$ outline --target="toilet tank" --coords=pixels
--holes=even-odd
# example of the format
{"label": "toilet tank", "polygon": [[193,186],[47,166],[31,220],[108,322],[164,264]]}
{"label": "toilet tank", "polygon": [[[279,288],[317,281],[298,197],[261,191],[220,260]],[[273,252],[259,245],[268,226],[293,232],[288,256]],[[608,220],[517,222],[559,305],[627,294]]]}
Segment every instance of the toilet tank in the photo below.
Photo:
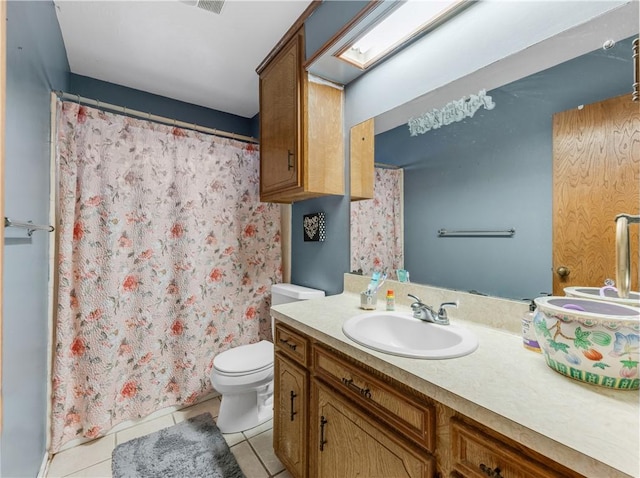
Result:
{"label": "toilet tank", "polygon": [[281,284],[273,284],[271,288],[271,298],[272,306],[298,301],[306,300],[325,296],[325,291],[320,290],[287,283],[283,283]]}

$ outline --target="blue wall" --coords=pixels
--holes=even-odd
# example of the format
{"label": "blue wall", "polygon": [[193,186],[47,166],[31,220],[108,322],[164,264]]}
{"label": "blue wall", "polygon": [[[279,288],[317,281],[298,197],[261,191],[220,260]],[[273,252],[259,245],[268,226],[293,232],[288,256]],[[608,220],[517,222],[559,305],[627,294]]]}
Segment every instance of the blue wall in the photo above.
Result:
{"label": "blue wall", "polygon": [[[49,204],[49,179],[50,89],[66,89],[68,85],[68,63],[52,2],[26,2],[10,1],[7,6],[6,162],[4,191],[6,215],[17,220],[32,220],[37,223],[48,224]],[[35,232],[31,239],[12,239],[18,230],[7,229],[4,247],[3,374],[3,397],[2,464],[0,475],[8,477],[36,476],[45,453],[47,391],[48,249],[51,235],[45,232]]]}
{"label": "blue wall", "polygon": [[[48,224],[50,167],[50,90],[59,90],[184,121],[239,134],[257,136],[257,118],[249,119],[70,73],[62,38],[52,2],[12,1],[8,3],[7,54],[6,154],[4,195],[6,216]],[[36,476],[45,453],[47,390],[48,259],[49,233],[37,232],[28,240],[18,230],[7,229],[5,243],[3,333],[3,393],[4,421],[0,446],[1,462],[0,475],[9,477]]]}
{"label": "blue wall", "polygon": [[[631,38],[618,43],[614,49],[606,51],[601,49],[489,92],[497,106],[491,111],[481,109],[471,118],[411,138],[406,124],[375,137],[376,161],[405,166],[405,265],[416,282],[513,298],[535,297],[552,290],[552,115],[556,113],[630,92],[633,75],[631,56]],[[437,229],[507,229],[516,228],[514,238],[438,238]]]}
{"label": "blue wall", "polygon": [[[350,259],[349,226],[350,212],[348,168],[345,168],[345,197],[330,196],[294,203],[292,209],[292,246],[291,279],[293,283],[323,290],[329,295],[340,293],[343,289],[343,274],[349,271]],[[354,1],[330,0],[322,3],[305,23],[306,58],[308,58],[348,22],[357,13],[366,5],[367,1]],[[324,242],[304,242],[302,222],[304,215],[317,212],[325,212],[327,237]],[[345,131],[345,151],[348,155],[349,148],[347,140],[350,135]]]}
{"label": "blue wall", "polygon": [[95,99],[105,102],[182,121],[237,134],[252,136],[256,131],[251,119],[187,103],[146,92],[110,83],[84,76],[78,75],[72,73],[70,77],[70,84],[68,92],[91,99]]}

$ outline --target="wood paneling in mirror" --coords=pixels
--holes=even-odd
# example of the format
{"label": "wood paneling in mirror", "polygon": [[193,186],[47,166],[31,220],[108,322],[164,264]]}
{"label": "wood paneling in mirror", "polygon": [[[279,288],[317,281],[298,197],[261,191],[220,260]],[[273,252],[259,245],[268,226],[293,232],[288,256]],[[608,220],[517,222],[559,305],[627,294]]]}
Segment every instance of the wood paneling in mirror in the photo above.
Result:
{"label": "wood paneling in mirror", "polygon": [[[627,94],[557,114],[553,118],[553,291],[555,295],[564,295],[563,288],[571,286],[603,286],[606,278],[615,279],[615,217],[621,213],[636,215],[640,213],[640,108]],[[633,224],[630,228],[632,290],[638,290],[638,227]],[[562,278],[556,271],[561,267],[569,268],[569,274]]]}
{"label": "wood paneling in mirror", "polygon": [[350,131],[350,189],[351,200],[373,199],[374,195],[374,119],[372,118],[352,127]]}

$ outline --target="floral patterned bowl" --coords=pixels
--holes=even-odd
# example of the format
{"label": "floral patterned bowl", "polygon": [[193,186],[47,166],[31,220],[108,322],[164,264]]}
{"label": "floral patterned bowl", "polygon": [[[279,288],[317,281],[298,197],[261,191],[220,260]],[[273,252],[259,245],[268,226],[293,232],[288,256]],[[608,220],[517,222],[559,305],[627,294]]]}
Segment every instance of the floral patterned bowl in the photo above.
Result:
{"label": "floral patterned bowl", "polygon": [[640,293],[631,291],[628,298],[620,298],[616,290],[612,288],[584,287],[569,287],[564,288],[565,296],[584,298],[610,302],[625,305],[636,307],[640,307]]}
{"label": "floral patterned bowl", "polygon": [[615,389],[631,390],[638,389],[640,384],[638,369],[640,346],[640,309],[633,307],[594,300],[569,297],[556,297],[552,296],[534,299],[537,307],[534,317],[534,330],[548,366],[557,372],[574,379],[587,383]]}

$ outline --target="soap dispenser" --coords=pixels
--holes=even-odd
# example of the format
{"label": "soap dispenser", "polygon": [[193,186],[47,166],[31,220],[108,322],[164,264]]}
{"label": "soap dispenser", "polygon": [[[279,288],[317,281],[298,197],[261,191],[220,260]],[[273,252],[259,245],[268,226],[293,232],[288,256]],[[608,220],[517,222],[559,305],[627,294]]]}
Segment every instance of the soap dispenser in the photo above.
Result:
{"label": "soap dispenser", "polygon": [[522,332],[523,344],[526,349],[540,353],[542,353],[535,335],[533,319],[535,314],[536,306],[535,302],[532,300],[530,301],[529,310],[522,316]]}

